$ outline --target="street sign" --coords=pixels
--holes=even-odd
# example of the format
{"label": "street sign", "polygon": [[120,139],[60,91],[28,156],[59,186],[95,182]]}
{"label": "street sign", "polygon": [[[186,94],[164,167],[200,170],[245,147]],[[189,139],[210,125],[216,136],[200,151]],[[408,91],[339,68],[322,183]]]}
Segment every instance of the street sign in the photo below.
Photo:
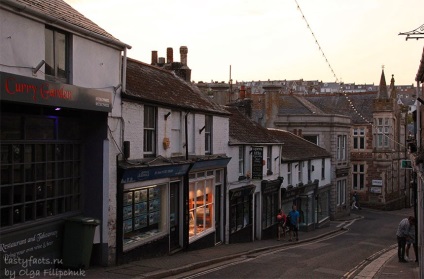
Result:
{"label": "street sign", "polygon": [[411,160],[401,160],[401,169],[412,169],[412,164]]}

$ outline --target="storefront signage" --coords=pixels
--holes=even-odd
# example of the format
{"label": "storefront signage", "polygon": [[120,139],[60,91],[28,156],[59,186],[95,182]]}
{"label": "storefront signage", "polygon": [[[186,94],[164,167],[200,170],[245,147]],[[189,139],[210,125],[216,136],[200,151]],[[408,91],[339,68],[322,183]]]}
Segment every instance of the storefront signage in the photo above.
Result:
{"label": "storefront signage", "polygon": [[410,160],[401,160],[401,169],[412,169],[412,161]]}
{"label": "storefront signage", "polygon": [[61,254],[62,246],[62,237],[63,223],[57,223],[48,225],[32,227],[8,234],[3,234],[0,238],[0,251],[2,271],[2,276],[9,278],[10,275],[24,275],[34,274],[34,270],[42,270],[53,266],[62,264]]}
{"label": "storefront signage", "polygon": [[72,108],[96,111],[112,112],[111,93],[109,92],[86,88],[79,87],[67,84],[49,82],[44,80],[31,78],[8,73],[0,72],[0,99],[9,101],[59,107],[66,108]]}
{"label": "storefront signage", "polygon": [[261,184],[261,191],[263,195],[273,193],[278,192],[281,186],[282,180],[276,179],[278,180],[268,181],[262,181]]}
{"label": "storefront signage", "polygon": [[230,200],[238,198],[243,196],[247,196],[252,195],[255,191],[256,186],[252,185],[248,186],[242,187],[235,189],[231,189],[229,192]]}
{"label": "storefront signage", "polygon": [[190,164],[186,164],[182,165],[172,165],[152,167],[145,167],[133,168],[125,169],[122,176],[121,183],[130,183],[139,181],[170,177],[176,176],[182,176],[186,174],[189,168]]}
{"label": "storefront signage", "polygon": [[252,155],[252,179],[257,179],[262,180],[263,178],[263,148],[261,147],[252,147],[252,151],[251,149]]}
{"label": "storefront signage", "polygon": [[381,180],[372,180],[372,185],[375,186],[380,186],[380,188],[383,184],[383,181]]}
{"label": "storefront signage", "polygon": [[215,168],[221,168],[226,167],[229,162],[232,159],[230,158],[213,158],[215,159],[210,159],[200,160],[194,163],[190,171],[206,169]]}
{"label": "storefront signage", "polygon": [[382,187],[371,187],[370,190],[371,193],[376,193],[381,194],[382,192]]}
{"label": "storefront signage", "polygon": [[337,178],[342,177],[348,176],[349,172],[349,168],[345,168],[341,169],[336,169],[336,176]]}

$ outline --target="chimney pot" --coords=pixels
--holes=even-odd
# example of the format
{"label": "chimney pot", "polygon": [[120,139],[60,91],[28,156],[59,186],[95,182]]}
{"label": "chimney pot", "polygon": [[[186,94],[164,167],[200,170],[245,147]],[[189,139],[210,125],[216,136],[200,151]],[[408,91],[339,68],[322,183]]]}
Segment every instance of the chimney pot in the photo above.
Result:
{"label": "chimney pot", "polygon": [[151,59],[152,57],[151,65],[156,65],[158,61],[158,52],[156,51],[152,51],[152,55]]}
{"label": "chimney pot", "polygon": [[163,57],[159,57],[158,62],[159,65],[162,66],[165,64],[165,58]]}
{"label": "chimney pot", "polygon": [[173,63],[173,49],[170,47],[168,47],[167,50],[167,63],[169,64]]}

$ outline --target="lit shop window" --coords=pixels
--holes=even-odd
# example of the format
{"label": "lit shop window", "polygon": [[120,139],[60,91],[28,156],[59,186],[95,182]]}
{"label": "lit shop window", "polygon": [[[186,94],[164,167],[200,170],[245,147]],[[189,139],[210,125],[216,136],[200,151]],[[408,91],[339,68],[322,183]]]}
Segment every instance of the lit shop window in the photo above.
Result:
{"label": "lit shop window", "polygon": [[191,180],[189,184],[189,219],[190,217],[189,236],[194,237],[207,231],[213,227],[213,216],[214,196],[213,192],[214,178],[213,176],[206,176],[204,172],[196,173],[196,178]]}
{"label": "lit shop window", "polygon": [[166,185],[155,185],[153,186],[125,190],[123,196],[123,222],[124,244],[124,249],[129,248],[140,242],[150,241],[152,239],[163,233],[165,229],[162,221],[165,220]]}

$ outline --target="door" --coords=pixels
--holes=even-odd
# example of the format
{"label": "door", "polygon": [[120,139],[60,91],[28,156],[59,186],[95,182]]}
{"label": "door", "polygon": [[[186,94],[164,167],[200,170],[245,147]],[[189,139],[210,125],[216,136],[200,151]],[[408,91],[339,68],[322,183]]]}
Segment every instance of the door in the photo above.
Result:
{"label": "door", "polygon": [[221,185],[218,185],[216,186],[215,187],[215,229],[216,237],[215,242],[216,244],[221,242],[222,241],[221,228]]}
{"label": "door", "polygon": [[169,213],[170,219],[169,221],[170,225],[170,251],[172,251],[180,248],[179,226],[179,222],[180,218],[179,219],[180,204],[179,200],[180,186],[180,182],[174,182],[170,183],[170,215]]}

